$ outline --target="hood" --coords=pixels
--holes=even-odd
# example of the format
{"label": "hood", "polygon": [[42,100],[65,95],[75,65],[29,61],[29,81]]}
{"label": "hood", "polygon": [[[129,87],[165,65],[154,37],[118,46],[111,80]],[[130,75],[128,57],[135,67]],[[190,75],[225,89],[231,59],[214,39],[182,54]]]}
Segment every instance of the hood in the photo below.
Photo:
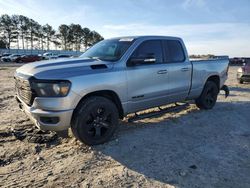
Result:
{"label": "hood", "polygon": [[98,72],[105,72],[113,67],[113,63],[112,62],[102,61],[94,59],[76,58],[72,58],[68,59],[61,59],[42,61],[35,62],[26,64],[17,69],[16,72],[18,74],[30,76],[33,76],[38,79],[61,79],[88,74],[92,74]]}

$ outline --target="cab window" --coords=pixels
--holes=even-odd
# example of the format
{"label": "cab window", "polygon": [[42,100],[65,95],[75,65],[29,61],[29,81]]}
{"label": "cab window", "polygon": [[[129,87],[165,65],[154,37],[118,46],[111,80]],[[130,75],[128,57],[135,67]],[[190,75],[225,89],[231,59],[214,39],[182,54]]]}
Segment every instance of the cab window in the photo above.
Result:
{"label": "cab window", "polygon": [[148,40],[150,41],[146,41],[139,45],[132,55],[131,57],[133,58],[150,59],[155,59],[154,63],[162,63],[163,61],[163,57],[161,41],[159,40]]}
{"label": "cab window", "polygon": [[185,61],[185,55],[183,49],[183,48],[180,42],[176,40],[165,40],[164,43],[164,48],[166,56],[166,60],[168,63],[181,62]]}

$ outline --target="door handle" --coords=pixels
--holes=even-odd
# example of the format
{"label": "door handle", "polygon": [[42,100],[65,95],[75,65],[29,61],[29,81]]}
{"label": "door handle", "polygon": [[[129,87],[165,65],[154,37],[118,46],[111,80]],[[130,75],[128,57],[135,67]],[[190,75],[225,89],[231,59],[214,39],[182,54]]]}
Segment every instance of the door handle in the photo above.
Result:
{"label": "door handle", "polygon": [[169,71],[165,70],[160,70],[156,73],[159,74],[165,74]]}
{"label": "door handle", "polygon": [[184,68],[181,69],[182,72],[189,71],[189,68],[186,67]]}

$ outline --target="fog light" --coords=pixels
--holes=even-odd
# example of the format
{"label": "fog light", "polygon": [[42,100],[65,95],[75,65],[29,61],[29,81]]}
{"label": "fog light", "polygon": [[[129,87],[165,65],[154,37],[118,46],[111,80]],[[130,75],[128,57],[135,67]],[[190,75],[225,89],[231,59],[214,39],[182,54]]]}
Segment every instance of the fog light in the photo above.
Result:
{"label": "fog light", "polygon": [[43,123],[48,124],[55,124],[59,122],[59,117],[40,117],[40,121]]}

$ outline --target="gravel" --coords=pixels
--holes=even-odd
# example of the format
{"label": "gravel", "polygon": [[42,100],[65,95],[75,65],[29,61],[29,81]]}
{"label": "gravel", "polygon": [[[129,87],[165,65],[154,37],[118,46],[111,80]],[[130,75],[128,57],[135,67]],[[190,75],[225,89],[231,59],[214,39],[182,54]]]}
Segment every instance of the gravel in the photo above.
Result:
{"label": "gravel", "polygon": [[[19,109],[14,97],[14,87],[13,74],[16,67],[6,66],[1,68],[0,64],[0,187],[111,187],[231,187],[243,188],[250,187],[250,99],[250,84],[238,84],[236,78],[236,71],[238,67],[230,67],[229,78],[227,82],[231,92],[227,100],[221,93],[214,109],[207,111],[198,110],[194,104],[190,104],[180,111],[164,113],[159,115],[130,122],[126,118],[121,122],[118,130],[110,142],[94,147],[87,146],[72,138],[49,137],[54,133],[37,134],[33,125]],[[38,135],[47,135],[46,140],[31,143],[28,138],[29,134]],[[22,139],[14,135],[19,133]]]}

